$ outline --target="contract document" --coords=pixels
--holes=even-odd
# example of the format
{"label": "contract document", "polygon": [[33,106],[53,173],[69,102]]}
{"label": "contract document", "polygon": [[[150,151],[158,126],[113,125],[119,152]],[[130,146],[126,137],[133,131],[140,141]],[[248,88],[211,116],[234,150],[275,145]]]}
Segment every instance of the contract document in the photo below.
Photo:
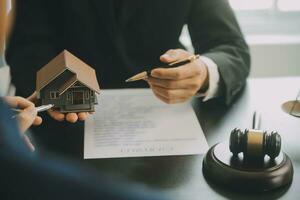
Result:
{"label": "contract document", "polygon": [[162,102],[156,98],[150,89],[119,89],[115,90],[103,90],[98,97],[98,105],[95,106],[95,114],[90,116],[85,122],[84,145],[84,159],[124,157],[166,156],[167,155],[188,155],[205,153],[208,149],[208,144],[190,102],[179,104],[169,105]]}

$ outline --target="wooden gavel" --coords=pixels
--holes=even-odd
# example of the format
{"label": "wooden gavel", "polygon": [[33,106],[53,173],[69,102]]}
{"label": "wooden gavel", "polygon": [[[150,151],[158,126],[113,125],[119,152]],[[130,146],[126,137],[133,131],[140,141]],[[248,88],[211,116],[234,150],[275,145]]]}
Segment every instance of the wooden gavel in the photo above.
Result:
{"label": "wooden gavel", "polygon": [[237,156],[241,152],[243,152],[245,158],[264,158],[265,155],[268,155],[271,159],[275,159],[280,153],[281,149],[281,137],[275,130],[270,133],[260,130],[260,116],[255,112],[253,116],[253,126],[252,124],[253,129],[247,129],[243,131],[237,128],[231,131],[229,148],[233,155],[233,156]]}

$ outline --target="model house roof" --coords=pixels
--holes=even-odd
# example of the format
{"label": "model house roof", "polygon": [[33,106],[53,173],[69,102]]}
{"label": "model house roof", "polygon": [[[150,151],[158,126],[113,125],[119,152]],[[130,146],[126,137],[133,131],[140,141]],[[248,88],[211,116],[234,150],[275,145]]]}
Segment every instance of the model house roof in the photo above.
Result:
{"label": "model house roof", "polygon": [[68,70],[74,74],[69,78],[66,81],[63,85],[58,88],[59,93],[61,94],[78,81],[90,89],[100,94],[100,88],[97,79],[96,75],[95,70],[78,58],[66,50],[65,50],[62,52],[43,67],[37,72],[36,87],[36,91],[38,92],[60,75],[67,70]]}

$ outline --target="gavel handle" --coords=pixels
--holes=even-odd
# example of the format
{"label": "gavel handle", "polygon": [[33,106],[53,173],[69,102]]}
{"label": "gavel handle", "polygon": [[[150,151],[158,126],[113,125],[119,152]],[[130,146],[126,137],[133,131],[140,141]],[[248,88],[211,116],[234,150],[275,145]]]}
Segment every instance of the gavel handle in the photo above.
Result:
{"label": "gavel handle", "polygon": [[259,130],[261,126],[261,114],[259,112],[255,111],[253,114],[252,128],[255,130]]}

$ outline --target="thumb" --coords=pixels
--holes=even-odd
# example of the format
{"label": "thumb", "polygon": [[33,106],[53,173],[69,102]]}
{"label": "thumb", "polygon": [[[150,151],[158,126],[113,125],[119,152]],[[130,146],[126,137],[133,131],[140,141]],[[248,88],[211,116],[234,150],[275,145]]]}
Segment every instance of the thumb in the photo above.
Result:
{"label": "thumb", "polygon": [[165,63],[169,63],[177,61],[178,60],[177,56],[178,58],[176,50],[168,50],[168,51],[164,53],[164,54],[160,56],[160,61]]}
{"label": "thumb", "polygon": [[184,50],[180,49],[173,49],[169,50],[162,55],[160,57],[160,61],[166,63],[171,63],[179,60],[184,59],[189,56],[190,56],[190,53]]}
{"label": "thumb", "polygon": [[28,107],[18,114],[17,117],[19,124],[20,130],[22,133],[26,131],[33,123],[36,117],[37,113],[37,111],[35,107]]}
{"label": "thumb", "polygon": [[34,103],[38,102],[37,101],[37,95],[36,91],[34,92],[28,97],[27,98],[28,100]]}

